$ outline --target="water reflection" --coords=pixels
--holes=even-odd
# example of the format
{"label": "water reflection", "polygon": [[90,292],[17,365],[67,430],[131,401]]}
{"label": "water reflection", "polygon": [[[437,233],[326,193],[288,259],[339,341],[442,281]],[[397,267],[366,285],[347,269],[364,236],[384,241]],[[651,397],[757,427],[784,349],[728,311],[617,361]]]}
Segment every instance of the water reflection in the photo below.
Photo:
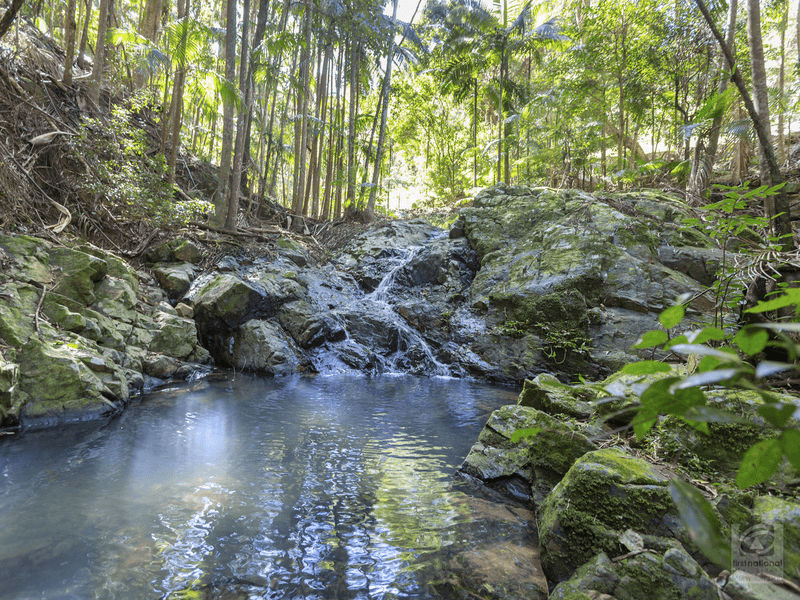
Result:
{"label": "water reflection", "polygon": [[443,548],[471,543],[460,526],[465,522],[464,504],[453,487],[452,473],[467,452],[492,408],[514,401],[515,393],[459,380],[400,377],[374,380],[336,377],[274,380],[239,376],[234,379],[199,382],[150,395],[104,427],[74,427],[58,432],[27,433],[0,446],[0,587],[7,598],[159,598],[192,588],[206,597],[301,598],[428,598],[425,578],[418,575]]}

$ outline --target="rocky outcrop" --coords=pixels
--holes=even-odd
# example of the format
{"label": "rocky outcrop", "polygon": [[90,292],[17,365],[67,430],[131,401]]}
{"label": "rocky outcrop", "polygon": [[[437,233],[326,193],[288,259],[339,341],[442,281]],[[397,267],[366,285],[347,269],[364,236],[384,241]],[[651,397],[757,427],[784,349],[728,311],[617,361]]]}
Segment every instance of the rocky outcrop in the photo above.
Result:
{"label": "rocky outcrop", "polygon": [[147,274],[137,272],[116,256],[89,245],[57,246],[44,240],[22,236],[0,236],[2,267],[0,274],[0,340],[3,344],[0,365],[0,425],[11,426],[18,424],[41,425],[68,420],[92,418],[121,410],[132,394],[154,384],[166,372],[153,366],[166,360],[173,363],[172,375],[181,370],[187,375],[209,361],[211,356],[199,344],[193,320],[180,317],[166,301],[166,295]]}

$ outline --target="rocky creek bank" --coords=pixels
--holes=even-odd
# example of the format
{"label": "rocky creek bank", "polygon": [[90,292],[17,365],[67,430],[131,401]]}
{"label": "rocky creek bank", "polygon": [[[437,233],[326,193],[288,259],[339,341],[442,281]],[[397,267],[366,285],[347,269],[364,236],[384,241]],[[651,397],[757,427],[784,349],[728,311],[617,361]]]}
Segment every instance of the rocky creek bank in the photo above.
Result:
{"label": "rocky creek bank", "polygon": [[[747,444],[761,436],[752,398],[736,399],[749,410],[754,425],[719,425],[707,439],[676,421],[658,426],[669,447],[630,446],[624,438],[609,438],[602,399],[610,394],[634,397],[635,382],[614,374],[621,366],[640,357],[631,347],[642,333],[658,328],[658,314],[678,297],[690,298],[686,311],[694,322],[710,322],[713,300],[705,295],[724,257],[706,235],[681,225],[691,210],[674,197],[651,192],[626,193],[602,199],[582,192],[496,185],[481,192],[447,232],[420,220],[384,222],[370,227],[324,261],[314,261],[295,235],[280,237],[271,256],[229,255],[203,270],[204,242],[179,237],[147,254],[148,270],[135,270],[119,257],[85,243],[61,244],[23,236],[0,235],[0,418],[3,426],[43,426],[67,420],[95,418],[122,410],[132,395],[168,380],[202,376],[215,366],[279,376],[301,373],[408,374],[468,377],[524,387],[518,403],[495,412],[461,468],[462,475],[536,512],[543,572],[557,598],[716,598],[721,592],[735,599],[782,598],[786,587],[753,586],[746,573],[721,573],[700,554],[678,516],[666,485],[678,464],[730,475]],[[797,476],[787,466],[778,482],[780,495],[716,493],[715,507],[728,530],[766,523],[781,524],[789,578],[800,584],[800,505],[786,499]],[[602,383],[564,387],[579,376]],[[512,442],[520,428],[536,433]]]}

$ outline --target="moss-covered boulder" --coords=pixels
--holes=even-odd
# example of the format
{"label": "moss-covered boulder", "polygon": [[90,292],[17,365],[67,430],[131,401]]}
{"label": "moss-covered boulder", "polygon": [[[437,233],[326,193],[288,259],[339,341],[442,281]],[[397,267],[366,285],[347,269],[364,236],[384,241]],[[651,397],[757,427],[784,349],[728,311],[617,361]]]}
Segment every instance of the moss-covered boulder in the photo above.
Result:
{"label": "moss-covered boulder", "polygon": [[671,547],[662,552],[648,550],[613,563],[605,553],[601,552],[584,565],[568,580],[557,585],[550,595],[551,600],[588,600],[596,598],[612,598],[619,600],[719,600],[719,590],[715,583],[693,558],[679,547]]}
{"label": "moss-covered boulder", "polygon": [[53,247],[50,253],[50,265],[54,272],[55,283],[53,291],[87,306],[92,305],[97,298],[95,291],[95,284],[104,278],[108,271],[108,265],[106,261],[90,254],[69,248],[59,247]]}
{"label": "moss-covered boulder", "polygon": [[[567,472],[576,460],[597,447],[585,436],[586,430],[578,425],[568,425],[534,408],[519,406],[505,406],[493,412],[473,447],[459,469],[462,474],[478,479],[486,485],[522,501],[533,501],[535,505],[539,505]],[[515,434],[522,437],[513,441]]]}
{"label": "moss-covered boulder", "polygon": [[144,273],[138,273],[117,256],[85,243],[55,246],[48,241],[22,237],[0,236],[0,403],[0,426],[40,425],[101,416],[122,409],[129,399],[131,389],[143,389],[143,371],[148,350],[177,362],[176,373],[189,373],[196,366],[188,366],[189,362],[209,362],[210,356],[199,344],[194,323],[175,314],[163,315],[161,310],[151,317],[153,301],[165,297],[163,290],[155,291],[155,281]]}
{"label": "moss-covered boulder", "polygon": [[576,461],[562,480],[548,496],[540,510],[540,533],[542,564],[549,579],[560,582],[568,579],[576,569],[601,551],[613,556],[624,553],[619,536],[629,528],[647,537],[651,544],[653,537],[671,538],[683,530],[667,488],[668,480],[654,469],[652,465],[617,448],[608,448],[586,453]]}
{"label": "moss-covered boulder", "polygon": [[195,317],[204,332],[209,333],[216,329],[225,328],[233,329],[246,321],[258,308],[263,296],[255,286],[230,273],[219,273],[200,277],[184,300],[195,312]]}
{"label": "moss-covered boulder", "polygon": [[465,234],[479,255],[480,267],[470,288],[472,309],[484,313],[487,324],[503,333],[521,336],[533,333],[544,345],[552,370],[571,372],[575,357],[588,356],[587,364],[580,366],[580,372],[593,378],[606,374],[637,356],[630,348],[641,333],[658,327],[657,314],[682,294],[689,293],[695,298],[688,310],[701,320],[712,307],[701,295],[702,285],[680,271],[667,267],[660,261],[658,249],[667,239],[659,235],[667,226],[650,219],[625,214],[594,196],[578,191],[498,185],[478,193],[471,207],[462,210]]}
{"label": "moss-covered boulder", "polygon": [[[127,383],[123,372],[109,361],[105,359],[97,348],[81,344],[77,337],[68,343],[42,343],[34,336],[19,350],[20,379],[19,384],[24,403],[20,415],[31,423],[44,423],[57,422],[66,416],[70,419],[96,418],[101,415],[120,410],[128,398]],[[109,384],[117,389],[112,390]]]}

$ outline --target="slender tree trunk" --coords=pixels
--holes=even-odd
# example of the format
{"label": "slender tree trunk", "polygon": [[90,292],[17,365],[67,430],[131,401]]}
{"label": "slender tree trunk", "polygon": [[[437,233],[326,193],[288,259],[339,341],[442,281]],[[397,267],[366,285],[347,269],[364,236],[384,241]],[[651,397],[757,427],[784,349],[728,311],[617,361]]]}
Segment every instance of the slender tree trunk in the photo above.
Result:
{"label": "slender tree trunk", "polygon": [[12,0],[11,6],[6,11],[0,21],[0,39],[2,39],[3,35],[9,30],[17,13],[24,4],[24,0]]}
{"label": "slender tree trunk", "polygon": [[[773,186],[784,182],[777,162],[769,133],[747,89],[733,57],[732,52],[728,49],[711,16],[703,0],[695,0],[715,38],[725,54],[734,81],[750,116],[768,166],[770,178]],[[789,213],[789,205],[784,186],[779,190],[778,195],[771,200],[764,203],[766,217],[770,219],[773,233],[781,237],[781,244],[784,251],[789,251],[795,249]],[[758,15],[758,0],[748,0],[750,5],[755,5],[755,11],[749,11]],[[758,31],[760,32],[760,18]]]}
{"label": "slender tree trunk", "polygon": [[[690,182],[690,186],[687,190],[693,197],[704,197],[708,189],[711,174],[713,171],[721,129],[723,115],[719,114],[714,117],[709,135],[708,144],[704,154],[694,170],[695,175]],[[725,44],[732,55],[734,47],[736,21],[738,6],[738,0],[729,0],[729,8]],[[719,68],[720,78],[717,90],[719,94],[724,93],[727,88],[729,78],[722,73],[725,69],[727,63],[723,52],[722,54]]]}
{"label": "slender tree trunk", "polygon": [[240,62],[239,90],[243,97],[238,113],[235,144],[232,171],[232,178],[225,229],[229,231],[236,231],[236,222],[238,213],[243,164],[245,135],[252,98],[252,87],[250,79],[251,71],[249,56],[249,44],[250,0],[244,0],[243,9],[243,20]]}
{"label": "slender tree trunk", "polygon": [[79,48],[78,51],[77,63],[80,69],[83,71],[87,70],[87,65],[85,59],[89,25],[91,20],[91,16],[92,0],[86,0],[86,10]]}
{"label": "slender tree trunk", "polygon": [[[171,117],[172,123],[170,154],[168,164],[168,186],[170,190],[174,187],[177,158],[180,145],[180,132],[182,124],[184,84],[186,75],[185,56],[182,64],[180,64],[174,80],[172,103],[173,108]],[[178,20],[184,19],[188,16],[189,0],[184,1],[178,0]],[[185,48],[188,35],[188,23],[184,21],[181,36],[180,46]]]}
{"label": "slender tree trunk", "polygon": [[[391,31],[387,58],[386,70],[383,85],[383,104],[381,114],[381,122],[371,188],[367,209],[367,221],[370,222],[374,221],[375,213],[375,205],[381,168],[383,157],[390,99],[392,68],[395,50],[394,31]],[[398,4],[398,0],[393,0],[393,7],[392,22],[395,23],[396,19]]]}
{"label": "slender tree trunk", "polygon": [[106,49],[106,37],[108,17],[112,0],[100,0],[98,19],[97,41],[95,50],[92,74],[92,83],[89,89],[89,94],[94,103],[99,107],[100,101],[100,93],[105,65]]}
{"label": "slender tree trunk", "polygon": [[350,204],[351,210],[357,210],[355,194],[355,185],[357,168],[355,156],[355,126],[356,114],[358,70],[359,70],[359,49],[356,43],[352,41],[350,50],[352,53],[352,57],[350,61],[350,90],[348,126],[347,153],[347,188],[346,199]]}
{"label": "slender tree trunk", "polygon": [[[215,213],[211,220],[212,225],[220,227],[224,225],[227,218],[230,193],[230,181],[232,154],[234,142],[234,105],[229,93],[223,96],[223,127],[218,188],[215,197]],[[225,75],[228,85],[235,86],[236,74],[237,4],[236,0],[227,0],[226,5],[225,69]]]}
{"label": "slender tree trunk", "polygon": [[65,38],[65,53],[64,70],[62,78],[62,83],[66,86],[72,86],[73,65],[75,50],[75,44],[76,24],[75,20],[76,4],[76,0],[68,0],[66,17],[64,25],[66,30]]}

